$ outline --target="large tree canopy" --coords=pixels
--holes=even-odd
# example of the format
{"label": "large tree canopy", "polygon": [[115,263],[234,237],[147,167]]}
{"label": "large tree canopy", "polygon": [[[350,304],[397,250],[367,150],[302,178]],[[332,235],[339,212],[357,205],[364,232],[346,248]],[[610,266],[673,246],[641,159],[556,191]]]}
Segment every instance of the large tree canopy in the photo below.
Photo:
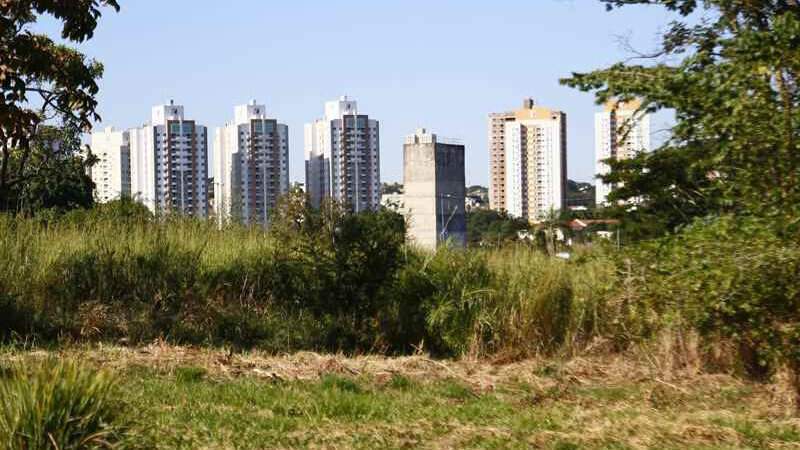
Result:
{"label": "large tree canopy", "polygon": [[622,185],[610,195],[610,200],[636,204],[635,208],[627,207],[629,220],[660,221],[668,229],[687,223],[697,216],[733,211],[796,218],[800,209],[800,93],[797,88],[800,65],[800,9],[796,0],[603,0],[609,10],[630,5],[660,6],[684,18],[673,22],[664,34],[661,46],[654,53],[634,55],[639,64],[623,63],[588,73],[576,73],[561,83],[596,93],[597,101],[643,99],[640,114],[668,108],[675,111],[676,120],[669,139],[657,150],[630,160],[611,163],[611,173],[603,180]]}
{"label": "large tree canopy", "polygon": [[[41,176],[42,172],[27,169],[32,160],[33,145],[38,128],[56,117],[69,127],[76,126],[81,129],[89,129],[92,120],[99,120],[96,110],[97,79],[102,75],[103,69],[101,64],[66,46],[57,44],[47,36],[33,33],[31,27],[39,16],[51,15],[62,23],[61,38],[78,44],[92,37],[103,7],[120,8],[116,0],[1,0],[0,5],[0,128],[0,210],[16,208],[16,195],[21,185],[34,182],[33,177]],[[34,181],[40,183],[46,180],[39,179]]]}

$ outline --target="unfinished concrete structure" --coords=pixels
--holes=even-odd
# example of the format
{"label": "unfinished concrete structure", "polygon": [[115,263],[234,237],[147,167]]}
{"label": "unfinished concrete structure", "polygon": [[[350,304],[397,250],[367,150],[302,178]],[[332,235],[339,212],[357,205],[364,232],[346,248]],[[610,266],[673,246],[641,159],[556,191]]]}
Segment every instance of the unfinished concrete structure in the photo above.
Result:
{"label": "unfinished concrete structure", "polygon": [[404,210],[409,224],[408,235],[410,240],[420,246],[433,249],[442,243],[464,248],[466,241],[464,145],[456,141],[439,137],[420,128],[415,134],[406,137],[404,147]]}

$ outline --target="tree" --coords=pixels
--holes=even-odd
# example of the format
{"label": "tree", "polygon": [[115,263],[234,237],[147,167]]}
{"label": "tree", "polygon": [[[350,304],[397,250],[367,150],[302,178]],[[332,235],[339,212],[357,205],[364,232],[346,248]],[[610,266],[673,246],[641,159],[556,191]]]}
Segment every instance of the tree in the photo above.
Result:
{"label": "tree", "polygon": [[39,15],[51,15],[62,23],[61,38],[78,44],[92,37],[103,6],[119,10],[118,0],[7,0],[0,2],[0,126],[0,210],[14,209],[18,204],[14,197],[21,184],[46,183],[41,177],[45,174],[28,168],[35,158],[35,138],[40,127],[57,117],[67,126],[84,130],[90,128],[92,120],[101,119],[96,112],[98,87],[96,81],[104,72],[101,64],[66,46],[57,44],[47,36],[33,33],[30,29]]}
{"label": "tree", "polygon": [[568,178],[567,183],[567,188],[566,199],[568,207],[584,207],[588,209],[593,209],[595,206],[595,199],[596,193],[595,186],[591,183],[575,181]]}
{"label": "tree", "polygon": [[[88,208],[92,206],[94,185],[89,175],[89,168],[97,161],[94,156],[81,154],[80,131],[73,126],[54,127],[48,126],[40,126],[32,141],[26,165],[18,172],[27,182],[14,185],[9,189],[8,196],[9,204],[14,206],[15,210],[31,215],[38,211],[49,210],[60,212],[76,208]],[[18,160],[14,157],[11,161],[11,167],[17,169]]]}
{"label": "tree", "polygon": [[530,229],[530,225],[524,220],[511,217],[504,212],[479,209],[468,212],[466,217],[467,221],[468,239],[469,245],[500,245],[507,242],[515,241],[519,239],[518,234],[521,231],[526,231]]}
{"label": "tree", "polygon": [[[610,175],[602,177],[606,182],[623,183],[624,187],[612,192],[609,200],[635,204],[634,213],[624,215],[628,220],[661,221],[661,230],[668,231],[689,223],[696,217],[731,212],[747,212],[796,220],[800,203],[800,135],[800,97],[798,89],[798,73],[800,66],[800,8],[795,0],[602,0],[611,9],[631,5],[659,5],[685,19],[671,23],[658,50],[650,54],[636,53],[630,64],[622,63],[589,73],[576,73],[561,82],[586,91],[594,91],[598,102],[638,98],[643,100],[639,113],[668,109],[675,110],[676,123],[667,142],[660,148],[631,160],[612,163]],[[704,19],[690,25],[688,16],[703,13]],[[667,62],[682,57],[676,65]]]}

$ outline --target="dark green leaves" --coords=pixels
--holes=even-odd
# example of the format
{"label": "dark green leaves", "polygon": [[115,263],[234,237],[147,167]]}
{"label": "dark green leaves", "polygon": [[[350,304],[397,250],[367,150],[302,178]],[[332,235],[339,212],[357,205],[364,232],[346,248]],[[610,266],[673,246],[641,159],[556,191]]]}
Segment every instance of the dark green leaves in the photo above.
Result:
{"label": "dark green leaves", "polygon": [[732,212],[746,212],[774,217],[791,222],[800,212],[800,93],[798,87],[800,68],[800,11],[795,2],[777,1],[707,0],[701,3],[685,0],[607,0],[606,5],[616,7],[635,4],[660,6],[681,15],[702,14],[705,18],[674,22],[664,34],[661,48],[652,53],[652,64],[620,64],[587,73],[576,73],[561,83],[594,93],[599,104],[610,99],[643,99],[642,113],[665,109],[674,111],[676,120],[664,145],[650,154],[640,156],[636,161],[611,163],[612,171],[605,179],[621,186],[611,198],[637,206],[626,215],[629,221],[658,220],[662,226],[653,227],[654,232],[672,231],[696,217]]}
{"label": "dark green leaves", "polygon": [[98,87],[97,81],[103,74],[102,64],[87,58],[75,49],[54,43],[48,36],[31,33],[30,27],[39,15],[50,15],[62,22],[62,38],[75,42],[81,42],[92,37],[103,7],[119,10],[117,0],[9,0],[0,2],[0,210],[15,210],[19,206],[15,198],[20,190],[29,188],[18,185],[36,182],[50,189],[54,186],[41,176],[34,179],[26,166],[34,160],[32,144],[40,126],[58,118],[62,124],[84,130],[91,127],[92,122],[100,119],[96,112]]}

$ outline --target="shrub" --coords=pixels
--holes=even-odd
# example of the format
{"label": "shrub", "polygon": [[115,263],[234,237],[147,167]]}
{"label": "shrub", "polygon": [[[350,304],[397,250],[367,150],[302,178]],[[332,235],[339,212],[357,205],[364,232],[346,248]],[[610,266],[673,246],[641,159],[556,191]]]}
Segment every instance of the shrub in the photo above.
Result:
{"label": "shrub", "polygon": [[[795,236],[762,219],[739,217],[722,217],[714,219],[698,221],[675,236],[661,240],[642,256],[647,257],[648,278],[645,287],[647,294],[663,303],[673,316],[686,320],[708,338],[720,337],[731,340],[738,348],[743,370],[754,379],[767,380],[777,364],[787,364],[799,375],[800,359],[797,350],[800,339],[800,283],[800,246]],[[668,317],[669,313],[662,313],[662,317]]]}
{"label": "shrub", "polygon": [[49,360],[36,366],[17,366],[11,370],[8,377],[0,380],[0,447],[7,449],[33,450],[58,448],[63,450],[111,448],[124,437],[123,419],[121,415],[122,408],[116,397],[113,378],[105,372],[94,372],[70,361]]}
{"label": "shrub", "polygon": [[483,336],[490,328],[486,314],[491,296],[490,288],[492,276],[486,263],[486,258],[480,253],[459,251],[444,247],[431,254],[408,249],[405,264],[397,273],[392,283],[387,289],[391,307],[384,314],[382,327],[393,344],[392,349],[399,352],[411,351],[422,345],[425,350],[440,356],[456,356],[469,352],[478,353],[482,351],[485,340]]}

